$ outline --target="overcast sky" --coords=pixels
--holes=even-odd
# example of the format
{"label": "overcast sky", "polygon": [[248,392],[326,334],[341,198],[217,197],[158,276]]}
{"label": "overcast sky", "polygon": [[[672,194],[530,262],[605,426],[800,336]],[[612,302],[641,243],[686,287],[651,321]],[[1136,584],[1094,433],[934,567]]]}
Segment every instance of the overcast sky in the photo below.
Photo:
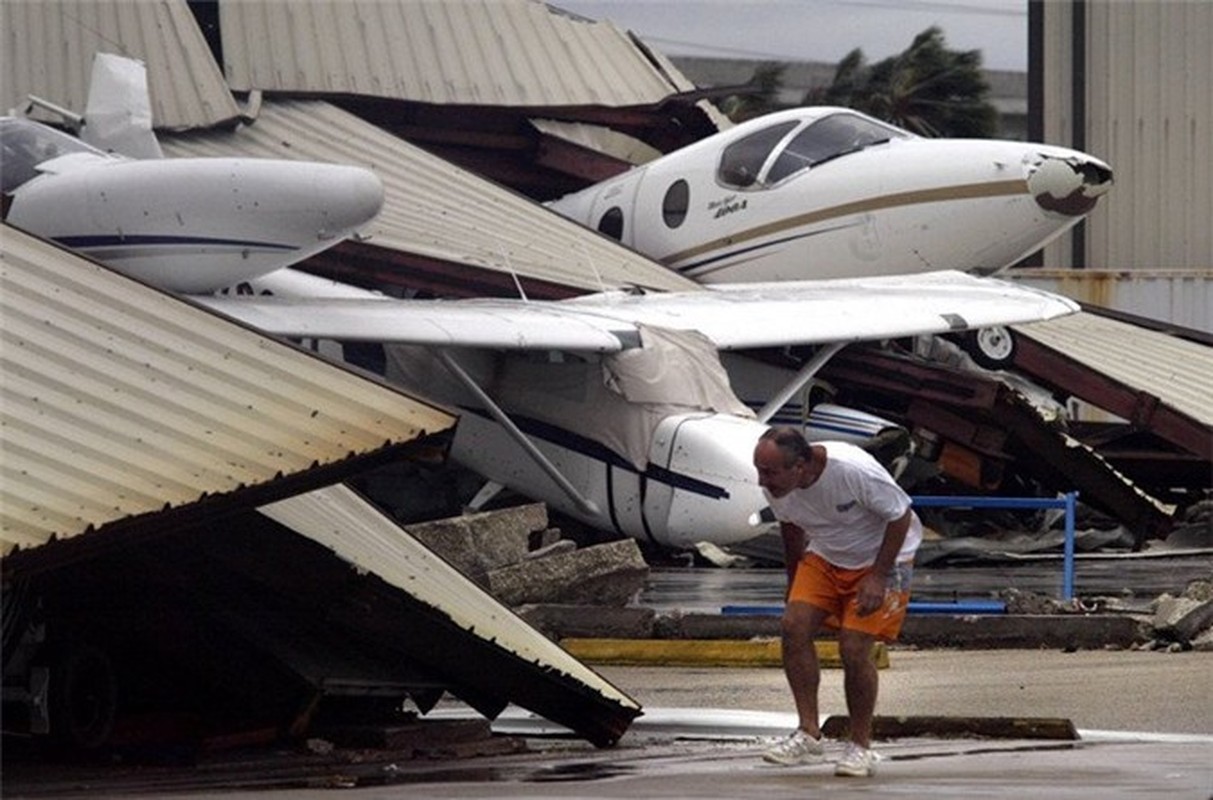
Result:
{"label": "overcast sky", "polygon": [[815,61],[836,62],[857,46],[863,50],[869,64],[905,50],[916,34],[933,25],[941,27],[951,50],[981,50],[985,68],[1027,71],[1027,0],[547,0],[551,4],[594,19],[610,19],[621,28],[636,32],[667,55],[692,55],[785,61]]}

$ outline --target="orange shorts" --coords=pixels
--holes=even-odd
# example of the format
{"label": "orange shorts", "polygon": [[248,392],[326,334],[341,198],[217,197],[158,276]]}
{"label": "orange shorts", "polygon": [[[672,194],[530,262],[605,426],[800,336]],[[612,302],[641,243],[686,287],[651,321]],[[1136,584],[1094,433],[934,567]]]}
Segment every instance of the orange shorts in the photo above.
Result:
{"label": "orange shorts", "polygon": [[871,568],[849,569],[834,566],[815,553],[809,553],[799,562],[788,597],[788,602],[801,601],[828,612],[824,625],[835,629],[842,628],[868,633],[884,641],[893,641],[897,638],[907,613],[912,573],[912,561],[897,563],[889,575],[884,605],[871,614],[860,616],[858,610],[857,595],[859,581],[869,572]]}

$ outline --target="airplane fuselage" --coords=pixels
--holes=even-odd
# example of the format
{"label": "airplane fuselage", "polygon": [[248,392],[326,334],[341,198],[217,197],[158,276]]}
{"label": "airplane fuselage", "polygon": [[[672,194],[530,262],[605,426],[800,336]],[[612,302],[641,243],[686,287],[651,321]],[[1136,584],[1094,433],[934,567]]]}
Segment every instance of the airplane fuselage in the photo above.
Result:
{"label": "airplane fuselage", "polygon": [[28,167],[20,175],[12,162],[4,168],[15,176],[2,188],[11,197],[5,221],[98,260],[123,273],[175,292],[209,293],[277,270],[329,248],[375,216],[383,204],[383,186],[373,172],[354,166],[249,158],[202,158],[131,160],[102,153],[67,135],[28,120],[9,118],[0,121],[6,160],[25,159]]}
{"label": "airplane fuselage", "polygon": [[766,425],[733,415],[714,413],[677,413],[664,417],[654,433],[646,463],[638,467],[612,450],[564,428],[514,417],[533,443],[595,507],[589,510],[574,502],[530,459],[519,457],[517,446],[501,426],[484,414],[464,408],[449,452],[452,459],[482,476],[515,489],[597,529],[674,549],[691,548],[704,541],[725,545],[750,539],[770,529],[757,516],[767,504],[756,482],[750,456]]}
{"label": "airplane fuselage", "polygon": [[1065,231],[1088,213],[1111,183],[1111,169],[1089,155],[1059,147],[998,140],[924,139],[844,108],[802,108],[755,119],[550,204],[554,210],[615,239],[702,283],[793,280],[911,273],[939,269],[957,269],[985,274],[1005,269]]}

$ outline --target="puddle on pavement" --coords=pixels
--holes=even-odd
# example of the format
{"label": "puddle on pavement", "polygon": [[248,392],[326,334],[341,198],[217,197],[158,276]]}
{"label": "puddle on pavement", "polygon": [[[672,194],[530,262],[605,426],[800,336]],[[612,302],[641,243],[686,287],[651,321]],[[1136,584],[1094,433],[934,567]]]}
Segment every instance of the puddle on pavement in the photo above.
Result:
{"label": "puddle on pavement", "polygon": [[579,762],[581,763],[563,764],[537,770],[524,780],[532,782],[554,782],[591,781],[615,777],[633,772],[633,768],[624,765],[595,762]]}

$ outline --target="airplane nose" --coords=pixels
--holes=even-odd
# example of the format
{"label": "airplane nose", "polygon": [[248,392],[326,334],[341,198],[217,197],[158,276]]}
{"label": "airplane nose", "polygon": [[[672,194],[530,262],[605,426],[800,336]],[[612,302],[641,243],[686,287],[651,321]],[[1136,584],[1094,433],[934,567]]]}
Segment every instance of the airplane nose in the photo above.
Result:
{"label": "airplane nose", "polygon": [[1084,216],[1093,209],[1101,196],[1111,189],[1113,182],[1112,170],[1107,164],[1089,155],[1075,151],[1041,151],[1035,162],[1029,164],[1028,187],[1037,204],[1044,210],[1068,216]]}
{"label": "airplane nose", "polygon": [[384,201],[384,187],[377,175],[370,170],[359,167],[339,165],[325,165],[326,173],[321,181],[328,200],[325,211],[325,224],[320,233],[320,238],[335,238],[342,237],[373,219],[381,211]]}

